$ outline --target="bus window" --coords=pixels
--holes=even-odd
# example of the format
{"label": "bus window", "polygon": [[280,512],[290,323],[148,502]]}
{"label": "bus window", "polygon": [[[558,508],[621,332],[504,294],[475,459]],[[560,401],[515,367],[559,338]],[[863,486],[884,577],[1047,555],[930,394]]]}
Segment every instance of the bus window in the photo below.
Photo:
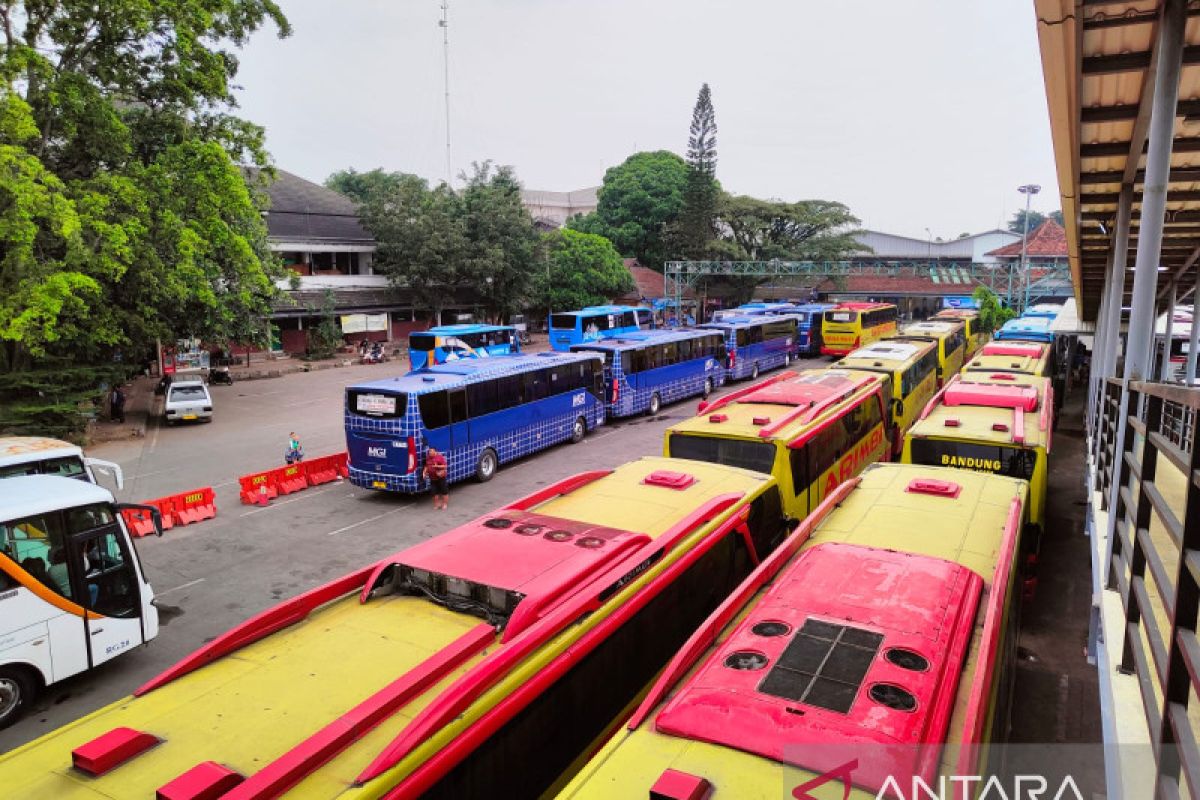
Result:
{"label": "bus window", "polygon": [[82,556],[83,578],[89,597],[89,608],[108,617],[127,618],[138,616],[140,601],[131,564],[121,546],[118,530],[114,526],[82,537],[75,542]]}
{"label": "bus window", "polygon": [[757,557],[761,560],[774,550],[790,531],[787,519],[783,515],[781,498],[777,487],[771,487],[751,503],[747,520],[747,524]]}
{"label": "bus window", "polygon": [[59,514],[54,513],[33,516],[0,524],[0,550],[37,580],[57,593],[69,599],[73,597],[64,555],[64,537]]}
{"label": "bus window", "polygon": [[498,382],[484,381],[470,384],[466,387],[467,397],[467,402],[469,413],[472,418],[483,416],[494,412],[502,408],[498,401]]}
{"label": "bus window", "polygon": [[671,457],[696,460],[743,468],[768,474],[772,472],[777,446],[772,442],[761,442],[713,437],[681,435],[676,434],[669,437]]}
{"label": "bus window", "polygon": [[558,329],[563,329],[574,330],[578,318],[572,314],[553,314],[551,317],[551,327]]}
{"label": "bus window", "polygon": [[450,423],[446,392],[438,391],[427,394],[419,395],[418,400],[422,422],[426,428],[431,429],[441,428]]}
{"label": "bus window", "polygon": [[497,391],[497,399],[498,409],[503,409],[523,404],[525,402],[524,385],[521,375],[498,377],[495,382]]}
{"label": "bus window", "polygon": [[39,474],[40,466],[40,462],[34,461],[30,461],[0,467],[0,479],[30,475],[35,475]]}
{"label": "bus window", "polygon": [[846,451],[849,441],[845,425],[829,424],[819,433],[810,442],[804,449],[808,452],[808,473],[810,481],[814,483],[827,471],[832,468]]}
{"label": "bus window", "polygon": [[1037,457],[1035,449],[913,437],[911,442],[912,462],[920,464],[946,466],[998,474],[1031,481]]}
{"label": "bus window", "polygon": [[842,421],[845,428],[848,442],[855,442],[867,435],[869,431],[881,423],[882,419],[878,401],[872,396],[856,406],[851,411],[842,417]]}
{"label": "bus window", "polygon": [[642,329],[649,329],[653,327],[653,319],[651,310],[639,308],[635,311],[636,315],[638,327]]}
{"label": "bus window", "polygon": [[826,313],[826,320],[837,323],[853,323],[857,320],[858,312],[841,310],[835,310]]}
{"label": "bus window", "polygon": [[548,382],[545,370],[534,370],[524,374],[524,402],[532,402],[546,398],[548,390]]}
{"label": "bus window", "polygon": [[466,421],[467,417],[467,399],[465,389],[454,389],[447,392],[449,412],[449,419],[450,423],[456,423]]}
{"label": "bus window", "polygon": [[668,366],[678,363],[678,348],[676,343],[672,342],[661,345],[661,366]]}

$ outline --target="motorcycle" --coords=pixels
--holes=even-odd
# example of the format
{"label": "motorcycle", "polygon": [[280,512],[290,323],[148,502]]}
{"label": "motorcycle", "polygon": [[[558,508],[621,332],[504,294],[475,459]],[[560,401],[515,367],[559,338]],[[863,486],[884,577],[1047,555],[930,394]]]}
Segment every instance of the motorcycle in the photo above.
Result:
{"label": "motorcycle", "polygon": [[234,381],[232,374],[227,366],[215,367],[211,372],[209,380],[210,384],[233,385]]}

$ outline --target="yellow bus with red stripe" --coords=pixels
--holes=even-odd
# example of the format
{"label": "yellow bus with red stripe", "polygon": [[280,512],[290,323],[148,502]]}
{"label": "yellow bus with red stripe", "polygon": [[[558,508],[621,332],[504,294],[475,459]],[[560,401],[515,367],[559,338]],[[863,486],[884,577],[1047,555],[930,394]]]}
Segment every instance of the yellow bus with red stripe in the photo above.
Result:
{"label": "yellow bus with red stripe", "polygon": [[990,341],[969,361],[963,367],[963,373],[980,374],[1006,373],[1044,377],[1052,377],[1053,346],[1048,343],[1012,340]]}
{"label": "yellow bus with red stripe", "polygon": [[932,320],[905,325],[894,339],[901,341],[926,341],[935,343],[937,347],[938,359],[937,384],[938,388],[962,369],[966,345],[965,326],[961,321],[939,320]]}
{"label": "yellow bus with red stripe", "polygon": [[991,335],[983,330],[979,312],[973,309],[944,309],[933,315],[932,320],[955,320],[963,322],[965,327],[966,347],[964,358],[969,360],[986,344]]}
{"label": "yellow bus with red stripe", "polygon": [[896,305],[883,303],[844,302],[825,312],[822,328],[821,354],[843,356],[854,350],[895,334],[897,329],[898,311]]}
{"label": "yellow bus with red stripe", "polygon": [[1026,511],[1027,483],[1018,479],[922,465],[876,464],[840,487],[705,621],[666,668],[634,715],[564,789],[559,799],[654,798],[658,800],[774,800],[785,797],[866,798],[907,796],[916,779],[936,788],[947,776],[986,775],[987,746],[1007,737],[1018,630],[1017,548]]}
{"label": "yellow bus with red stripe", "polygon": [[791,532],[775,482],[770,475],[708,463],[651,457],[613,469],[574,476],[274,607],[210,642],[124,699],[0,757],[0,783],[6,796],[69,798],[267,798],[290,792],[307,798],[534,797],[551,789],[607,736],[694,628]]}
{"label": "yellow bus with red stripe", "polygon": [[900,342],[890,338],[855,351],[836,363],[835,368],[879,373],[890,378],[892,398],[889,411],[892,431],[891,458],[898,459],[902,450],[904,433],[908,430],[937,391],[937,348],[934,342],[910,341]]}
{"label": "yellow bus with red stripe", "polygon": [[867,464],[888,459],[891,445],[890,422],[891,391],[889,377],[875,373],[837,369],[782,373],[709,403],[701,403],[699,415],[668,428],[663,448],[668,456],[736,466],[775,476],[782,494],[785,512],[797,519],[806,515],[842,482],[859,473]]}

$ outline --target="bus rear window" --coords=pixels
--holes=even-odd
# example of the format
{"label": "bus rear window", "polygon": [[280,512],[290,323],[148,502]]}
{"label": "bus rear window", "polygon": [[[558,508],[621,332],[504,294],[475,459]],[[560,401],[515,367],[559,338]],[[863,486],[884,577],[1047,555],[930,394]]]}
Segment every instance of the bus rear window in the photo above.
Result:
{"label": "bus rear window", "polygon": [[914,438],[911,445],[912,463],[936,466],[945,466],[984,472],[1027,480],[1032,478],[1037,456],[1034,450],[1024,448],[921,438]]}
{"label": "bus rear window", "polygon": [[572,314],[555,314],[551,316],[551,327],[557,329],[575,330],[577,317]]}
{"label": "bus rear window", "polygon": [[858,312],[850,311],[831,311],[827,313],[827,319],[833,322],[840,323],[853,323],[857,320]]}
{"label": "bus rear window", "polygon": [[396,418],[403,417],[407,403],[407,396],[402,394],[375,392],[367,390],[348,390],[347,395],[347,409],[352,413],[382,418]]}
{"label": "bus rear window", "polygon": [[410,350],[425,352],[431,351],[435,349],[436,337],[430,334],[421,334],[415,333],[410,335],[409,344]]}
{"label": "bus rear window", "polygon": [[775,443],[734,439],[674,434],[669,437],[670,457],[690,459],[747,469],[771,475],[775,461],[776,449]]}

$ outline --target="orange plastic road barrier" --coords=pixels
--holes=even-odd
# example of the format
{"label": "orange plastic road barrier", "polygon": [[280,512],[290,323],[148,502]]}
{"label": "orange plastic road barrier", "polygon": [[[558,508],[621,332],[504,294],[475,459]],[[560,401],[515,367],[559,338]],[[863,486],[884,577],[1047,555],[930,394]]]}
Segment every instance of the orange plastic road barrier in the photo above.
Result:
{"label": "orange plastic road barrier", "polygon": [[182,493],[168,498],[173,503],[175,521],[180,524],[189,524],[209,519],[216,516],[215,496],[212,487],[204,487],[191,491]]}
{"label": "orange plastic road barrier", "polygon": [[309,486],[304,464],[301,462],[272,470],[275,475],[275,484],[278,494],[284,495],[305,489]]}
{"label": "orange plastic road barrier", "polygon": [[239,477],[241,491],[240,495],[243,503],[255,505],[266,505],[279,494],[276,482],[276,470],[268,470]]}
{"label": "orange plastic road barrier", "polygon": [[154,532],[154,526],[152,517],[150,513],[139,509],[124,509],[121,513],[130,532],[133,536],[139,538],[150,534]]}
{"label": "orange plastic road barrier", "polygon": [[341,477],[347,477],[348,471],[346,467],[347,456],[345,452],[336,454],[318,457],[303,462],[310,487],[334,481]]}

